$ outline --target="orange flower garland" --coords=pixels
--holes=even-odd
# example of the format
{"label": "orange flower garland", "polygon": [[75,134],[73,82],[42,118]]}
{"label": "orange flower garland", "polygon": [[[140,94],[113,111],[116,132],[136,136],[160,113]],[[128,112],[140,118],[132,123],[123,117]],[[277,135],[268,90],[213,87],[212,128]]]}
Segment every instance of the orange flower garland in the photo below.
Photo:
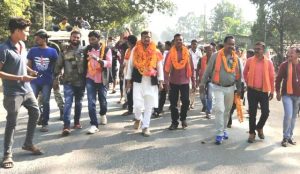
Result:
{"label": "orange flower garland", "polygon": [[177,51],[175,46],[173,46],[170,50],[169,55],[171,59],[172,64],[175,69],[180,69],[185,68],[186,65],[189,61],[190,56],[189,55],[189,50],[186,48],[188,47],[182,46],[182,58],[179,62],[178,60],[178,56]]}
{"label": "orange flower garland", "polygon": [[126,51],[124,58],[125,60],[129,60],[131,52],[131,48],[128,48]]}
{"label": "orange flower garland", "polygon": [[232,66],[233,67],[229,68],[227,62],[227,58],[226,58],[224,53],[224,49],[222,49],[221,52],[222,59],[224,66],[226,72],[230,73],[234,73],[236,71],[236,67],[238,63],[238,58],[234,51],[232,52],[233,62]]}
{"label": "orange flower garland", "polygon": [[157,65],[157,61],[159,61],[159,59],[157,55],[156,47],[155,43],[151,42],[147,48],[145,50],[143,43],[140,41],[139,40],[136,44],[134,52],[133,59],[134,67],[137,68],[141,75],[149,75],[149,72],[154,70],[155,69]]}

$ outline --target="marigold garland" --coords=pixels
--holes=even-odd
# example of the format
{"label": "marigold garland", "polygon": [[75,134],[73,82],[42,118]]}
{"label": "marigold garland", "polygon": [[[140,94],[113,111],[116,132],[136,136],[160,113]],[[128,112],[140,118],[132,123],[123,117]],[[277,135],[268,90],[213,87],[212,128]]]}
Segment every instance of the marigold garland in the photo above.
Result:
{"label": "marigold garland", "polygon": [[156,47],[155,43],[151,42],[147,48],[144,48],[143,42],[139,41],[136,44],[134,52],[133,59],[134,67],[137,68],[141,75],[149,75],[149,72],[155,69],[157,65],[157,61],[159,60],[157,54]]}
{"label": "marigold garland", "polygon": [[127,60],[129,60],[131,52],[131,48],[128,48],[126,51],[124,59]]}
{"label": "marigold garland", "polygon": [[221,53],[222,59],[224,66],[225,71],[229,73],[234,73],[236,71],[236,67],[238,63],[238,57],[233,50],[233,53],[232,51],[233,62],[232,66],[230,69],[227,63],[227,59],[224,53],[224,49],[222,49],[220,53]]}
{"label": "marigold garland", "polygon": [[175,46],[173,46],[170,50],[169,55],[171,59],[172,64],[175,69],[180,69],[185,68],[186,65],[189,61],[190,56],[189,55],[189,50],[186,48],[188,47],[182,46],[182,58],[179,62],[178,60],[178,56],[177,51]]}

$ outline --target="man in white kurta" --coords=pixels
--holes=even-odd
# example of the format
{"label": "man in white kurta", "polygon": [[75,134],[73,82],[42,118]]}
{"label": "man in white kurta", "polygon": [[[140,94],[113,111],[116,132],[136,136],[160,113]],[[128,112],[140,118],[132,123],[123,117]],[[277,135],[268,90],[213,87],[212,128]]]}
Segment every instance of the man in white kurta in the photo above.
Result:
{"label": "man in white kurta", "polygon": [[[137,48],[142,48],[142,50],[146,50],[149,54],[149,47],[154,47],[155,43],[151,42],[151,34],[148,30],[141,33],[141,41],[138,41],[136,45],[133,49],[129,59],[127,72],[125,78],[127,82],[127,89],[132,86],[130,80],[134,81],[133,82],[133,111],[135,115],[136,120],[134,126],[135,129],[139,129],[141,123],[142,131],[143,136],[150,136],[149,126],[153,108],[158,106],[158,85],[161,89],[164,78],[163,73],[163,68],[161,59],[157,59],[156,64],[156,68],[152,71],[147,72],[148,67],[145,67],[145,71],[142,75],[139,71],[141,67],[136,66],[133,59],[139,58],[134,55],[139,49]],[[151,53],[157,55],[162,54],[156,48],[151,50]],[[147,58],[150,56],[146,56]]]}

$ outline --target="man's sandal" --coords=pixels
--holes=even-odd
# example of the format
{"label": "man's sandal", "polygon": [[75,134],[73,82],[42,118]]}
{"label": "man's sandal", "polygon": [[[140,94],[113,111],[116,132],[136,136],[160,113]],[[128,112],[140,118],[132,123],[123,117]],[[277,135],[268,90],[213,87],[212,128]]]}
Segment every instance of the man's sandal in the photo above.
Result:
{"label": "man's sandal", "polygon": [[42,155],[43,153],[40,149],[34,146],[23,146],[22,149],[28,151],[32,152],[33,155]]}
{"label": "man's sandal", "polygon": [[12,157],[4,157],[2,162],[1,166],[6,169],[13,168],[14,166],[14,160],[13,162]]}

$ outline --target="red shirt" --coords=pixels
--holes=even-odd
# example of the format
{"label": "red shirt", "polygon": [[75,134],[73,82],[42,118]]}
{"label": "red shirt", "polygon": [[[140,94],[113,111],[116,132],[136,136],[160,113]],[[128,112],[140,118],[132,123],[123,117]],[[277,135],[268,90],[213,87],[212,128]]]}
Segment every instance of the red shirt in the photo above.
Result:
{"label": "red shirt", "polygon": [[[277,77],[276,76],[275,86],[277,93],[281,90],[281,95],[286,95],[287,93],[287,68],[288,62],[286,61],[280,65]],[[298,65],[293,65],[292,78],[293,95],[298,96],[300,96],[300,63],[296,64]],[[298,81],[297,83],[297,79],[298,77]]]}

